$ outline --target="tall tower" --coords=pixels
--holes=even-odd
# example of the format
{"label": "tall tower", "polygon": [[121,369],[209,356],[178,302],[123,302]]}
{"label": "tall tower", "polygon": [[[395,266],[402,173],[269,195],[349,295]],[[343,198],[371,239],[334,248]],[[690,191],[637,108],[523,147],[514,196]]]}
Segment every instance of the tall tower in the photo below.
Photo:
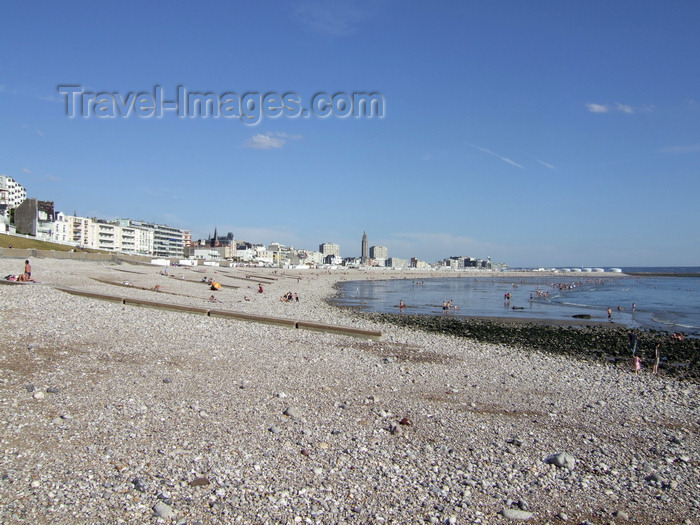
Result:
{"label": "tall tower", "polygon": [[368,240],[367,237],[366,232],[367,231],[363,232],[361,250],[361,264],[368,264],[369,254]]}

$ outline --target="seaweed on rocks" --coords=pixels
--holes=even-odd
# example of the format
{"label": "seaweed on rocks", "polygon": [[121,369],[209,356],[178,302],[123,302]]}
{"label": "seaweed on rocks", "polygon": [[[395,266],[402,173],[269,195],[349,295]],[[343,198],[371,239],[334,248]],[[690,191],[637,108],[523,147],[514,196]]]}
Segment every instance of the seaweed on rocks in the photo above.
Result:
{"label": "seaweed on rocks", "polygon": [[[594,325],[574,326],[536,322],[518,322],[479,318],[463,318],[439,316],[374,313],[362,312],[358,315],[378,321],[420,330],[467,338],[486,343],[502,344],[584,359],[631,365],[631,355],[629,347],[628,329],[618,325]],[[660,374],[670,377],[700,382],[700,339],[690,338],[680,341],[670,339],[668,333],[648,330],[639,332],[637,353],[644,361],[646,369],[651,370],[654,361],[656,344],[660,344]]]}

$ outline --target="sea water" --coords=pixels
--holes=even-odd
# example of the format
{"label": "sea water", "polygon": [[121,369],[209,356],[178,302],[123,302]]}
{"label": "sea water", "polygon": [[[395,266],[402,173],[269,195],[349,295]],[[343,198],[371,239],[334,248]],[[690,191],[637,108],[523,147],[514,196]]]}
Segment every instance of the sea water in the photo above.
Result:
{"label": "sea water", "polygon": [[[516,277],[504,272],[475,276],[420,279],[401,279],[349,281],[340,284],[340,296],[335,300],[338,305],[356,307],[374,312],[399,313],[400,300],[405,305],[403,312],[409,314],[447,315],[461,317],[511,317],[525,319],[543,319],[570,320],[576,316],[590,316],[591,321],[608,321],[607,309],[612,308],[612,321],[631,327],[683,333],[700,337],[700,268],[623,268],[623,272],[655,272],[644,276],[620,276],[609,273],[583,274],[572,272],[555,275]],[[443,302],[451,301],[451,308],[443,310]],[[659,272],[675,276],[658,276]],[[682,273],[697,276],[677,276]]]}

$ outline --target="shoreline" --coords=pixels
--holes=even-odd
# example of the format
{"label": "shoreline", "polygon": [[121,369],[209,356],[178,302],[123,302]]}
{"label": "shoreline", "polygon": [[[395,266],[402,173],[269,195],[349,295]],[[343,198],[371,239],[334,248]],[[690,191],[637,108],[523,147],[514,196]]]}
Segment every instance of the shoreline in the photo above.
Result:
{"label": "shoreline", "polygon": [[[327,305],[335,283],[353,276],[352,272],[282,271],[264,269],[172,268],[166,277],[158,267],[37,259],[30,260],[38,283],[1,287],[0,311],[7,322],[0,323],[0,417],[4,455],[0,461],[0,521],[11,523],[255,523],[500,523],[513,513],[535,525],[557,521],[565,515],[570,522],[677,523],[700,513],[695,489],[700,483],[700,426],[697,421],[700,386],[662,373],[653,377],[647,360],[638,376],[626,364],[541,351],[503,337],[486,321],[474,321],[493,342],[459,336],[460,326],[423,331]],[[187,307],[212,308],[209,297],[214,294],[217,309],[381,331],[380,341],[147,307],[71,295],[57,290],[59,286]],[[0,274],[21,271],[21,262],[0,258]],[[583,330],[541,326],[522,330],[509,322],[512,331],[560,330],[565,335]],[[214,293],[200,278],[204,277],[229,285]],[[300,295],[299,303],[279,300],[289,290]],[[568,460],[559,467],[552,458],[562,453]]]}
{"label": "shoreline", "polygon": [[[364,312],[355,312],[360,316],[414,329],[451,335],[486,343],[503,344],[604,363],[628,366],[632,359],[628,339],[628,329],[620,324],[572,320],[575,322],[546,319],[528,320],[515,318],[481,317],[460,318],[414,314],[395,314]],[[653,361],[656,344],[660,345],[660,371],[673,378],[700,383],[700,338],[687,338],[683,341],[671,341],[666,333],[652,330],[638,331],[639,339],[637,355],[644,359]]]}
{"label": "shoreline", "polygon": [[[700,333],[697,328],[677,326],[676,327],[656,325],[636,326],[630,326],[618,320],[605,319],[604,310],[596,311],[599,315],[583,313],[557,318],[544,316],[536,317],[521,316],[516,313],[512,315],[488,315],[470,314],[459,312],[449,312],[449,317],[467,321],[472,320],[497,321],[503,323],[560,326],[583,327],[591,326],[600,327],[606,326],[651,333],[668,336],[678,331],[684,332],[687,339],[700,339]],[[329,304],[363,313],[377,313],[393,315],[393,311],[374,312],[366,303],[355,302],[350,298],[345,297],[345,291],[340,288],[354,282],[363,283],[361,279],[339,281],[335,284],[336,292],[329,299]],[[605,274],[613,279],[657,276],[672,277],[676,274],[628,274],[609,272]],[[444,312],[427,312],[425,308],[418,306],[423,312],[411,314],[412,305],[406,305],[406,309],[403,313],[408,315],[433,316],[442,317]],[[541,277],[545,272],[519,272],[518,277]],[[568,277],[568,275],[551,272],[546,277]],[[460,278],[483,278],[487,276],[470,274]],[[700,277],[700,274],[679,274],[680,277]],[[601,273],[591,272],[583,275],[600,277]],[[502,273],[493,275],[493,280],[504,277]],[[438,279],[442,276],[432,276]],[[554,311],[550,315],[557,315]],[[526,308],[517,308],[518,311]],[[439,309],[437,304],[434,309]],[[586,311],[585,305],[582,311]]]}

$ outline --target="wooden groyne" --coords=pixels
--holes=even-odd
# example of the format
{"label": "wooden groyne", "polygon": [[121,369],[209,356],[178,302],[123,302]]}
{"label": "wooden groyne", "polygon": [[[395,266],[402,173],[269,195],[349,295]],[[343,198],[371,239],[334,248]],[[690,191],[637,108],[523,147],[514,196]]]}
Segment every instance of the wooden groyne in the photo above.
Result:
{"label": "wooden groyne", "polygon": [[160,302],[150,300],[130,298],[95,292],[64,287],[56,287],[57,290],[74,295],[95,299],[120,303],[125,305],[147,307],[189,313],[194,313],[213,317],[236,320],[253,322],[296,329],[310,330],[375,340],[381,338],[381,332],[315,322],[264,316],[239,312]]}

